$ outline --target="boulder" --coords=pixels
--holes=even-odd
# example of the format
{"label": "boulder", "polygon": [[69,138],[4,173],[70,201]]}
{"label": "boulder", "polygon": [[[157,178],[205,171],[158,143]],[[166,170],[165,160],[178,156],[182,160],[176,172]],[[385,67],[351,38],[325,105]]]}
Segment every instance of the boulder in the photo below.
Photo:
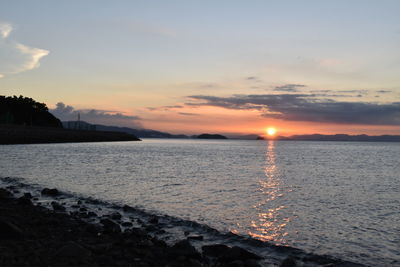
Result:
{"label": "boulder", "polygon": [[115,212],[111,214],[110,213],[110,218],[114,220],[119,220],[123,217],[122,216],[119,212]]}
{"label": "boulder", "polygon": [[245,261],[251,259],[258,260],[262,259],[261,257],[240,247],[235,246],[227,250],[217,258],[223,262],[230,262],[239,260],[240,261]]}
{"label": "boulder", "polygon": [[136,210],[132,207],[127,205],[124,205],[122,208],[123,211],[126,212],[131,212]]}
{"label": "boulder", "polygon": [[287,258],[283,260],[279,266],[280,267],[295,267],[297,266],[296,262],[292,257],[288,256]]}
{"label": "boulder", "polygon": [[29,192],[25,193],[24,193],[23,197],[30,199],[32,199],[32,194]]}
{"label": "boulder", "polygon": [[122,224],[121,225],[125,227],[130,227],[134,225],[130,222],[122,222]]}
{"label": "boulder", "polygon": [[197,236],[188,236],[187,239],[190,240],[196,240],[201,241],[205,238],[204,237],[200,235],[195,235]]}
{"label": "boulder", "polygon": [[59,191],[55,188],[51,189],[47,188],[44,188],[41,192],[42,195],[52,196],[56,196],[60,194]]}
{"label": "boulder", "polygon": [[178,257],[184,256],[185,257],[197,259],[200,259],[201,257],[200,253],[192,246],[188,240],[181,240],[174,244],[169,250],[171,256]]}
{"label": "boulder", "polygon": [[121,230],[120,226],[116,223],[109,219],[101,219],[100,222],[104,227],[104,231],[107,232],[116,233],[121,232]]}
{"label": "boulder", "polygon": [[154,224],[158,224],[159,220],[157,216],[154,216],[149,219],[149,223]]}
{"label": "boulder", "polygon": [[60,211],[62,212],[66,210],[66,208],[58,203],[58,202],[53,201],[52,200],[51,205],[54,211]]}
{"label": "boulder", "polygon": [[228,246],[221,244],[217,244],[213,245],[208,245],[202,246],[202,249],[203,255],[211,257],[218,257],[230,249]]}

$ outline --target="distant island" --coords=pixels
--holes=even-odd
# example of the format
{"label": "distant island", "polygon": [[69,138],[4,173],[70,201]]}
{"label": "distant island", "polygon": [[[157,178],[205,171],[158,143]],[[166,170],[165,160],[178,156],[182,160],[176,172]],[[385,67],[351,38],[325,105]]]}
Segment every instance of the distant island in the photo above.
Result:
{"label": "distant island", "polygon": [[197,139],[228,139],[227,137],[219,134],[201,134],[197,136]]}

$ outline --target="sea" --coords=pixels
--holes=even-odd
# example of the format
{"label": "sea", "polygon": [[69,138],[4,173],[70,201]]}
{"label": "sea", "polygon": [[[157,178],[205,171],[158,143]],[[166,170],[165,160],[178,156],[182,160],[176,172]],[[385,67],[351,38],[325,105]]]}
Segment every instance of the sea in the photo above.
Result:
{"label": "sea", "polygon": [[212,228],[219,232],[264,241],[273,245],[298,248],[306,252],[330,256],[371,266],[387,266],[400,265],[400,143],[368,142],[268,141],[171,139],[144,139],[140,142],[122,142],[6,145],[0,146],[0,177],[16,177],[25,183],[57,188],[66,192],[94,198],[111,203],[126,204],[156,214],[170,216],[179,220],[189,221]]}

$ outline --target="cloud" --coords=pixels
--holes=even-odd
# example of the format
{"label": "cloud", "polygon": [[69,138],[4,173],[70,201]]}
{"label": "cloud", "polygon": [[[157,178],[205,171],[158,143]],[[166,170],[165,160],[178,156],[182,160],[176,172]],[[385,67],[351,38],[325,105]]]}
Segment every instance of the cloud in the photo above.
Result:
{"label": "cloud", "polygon": [[66,121],[77,120],[79,113],[81,121],[84,121],[95,124],[103,124],[113,126],[125,126],[130,127],[143,128],[142,127],[139,121],[140,117],[136,116],[126,115],[119,112],[113,111],[102,110],[92,109],[76,109],[73,107],[65,104],[61,102],[56,104],[56,108],[49,110],[51,113],[62,121]]}
{"label": "cloud", "polygon": [[166,105],[168,106],[152,107],[148,107],[146,108],[150,111],[168,111],[172,109],[179,109],[185,107],[181,105]]}
{"label": "cloud", "polygon": [[14,74],[26,71],[31,70],[40,66],[40,60],[49,54],[48,50],[41,49],[27,46],[28,45],[21,44],[9,38],[11,33],[13,29],[12,25],[8,23],[0,23],[0,78],[10,74]]}
{"label": "cloud", "polygon": [[259,110],[262,116],[267,117],[291,121],[309,121],[314,122],[339,123],[377,125],[400,125],[400,102],[396,102],[387,104],[381,104],[365,102],[349,102],[337,101],[330,99],[320,99],[311,94],[266,94],[262,95],[235,95],[228,97],[221,97],[201,95],[188,96],[196,102],[188,102],[187,105],[194,106],[214,106],[228,109],[251,110]]}
{"label": "cloud", "polygon": [[259,78],[261,77],[253,76],[249,76],[245,78],[245,80],[251,82],[260,83],[263,81]]}
{"label": "cloud", "polygon": [[4,39],[8,37],[12,30],[12,25],[8,23],[0,23],[0,37]]}
{"label": "cloud", "polygon": [[375,92],[383,94],[387,93],[391,93],[393,91],[387,90],[379,90]]}
{"label": "cloud", "polygon": [[186,116],[198,116],[201,114],[191,113],[183,112],[179,112],[178,114]]}
{"label": "cloud", "polygon": [[299,91],[298,88],[302,88],[307,86],[306,85],[298,84],[284,84],[286,85],[279,86],[275,86],[273,90],[274,91],[292,92],[297,92]]}

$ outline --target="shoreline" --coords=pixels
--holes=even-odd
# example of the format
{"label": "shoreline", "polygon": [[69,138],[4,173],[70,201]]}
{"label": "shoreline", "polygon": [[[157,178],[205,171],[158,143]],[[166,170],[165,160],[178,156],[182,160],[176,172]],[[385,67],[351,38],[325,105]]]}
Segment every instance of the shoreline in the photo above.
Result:
{"label": "shoreline", "polygon": [[9,125],[4,125],[0,124],[0,144],[33,144],[56,143],[88,142],[100,142],[123,141],[142,141],[134,135],[120,132],[86,131],[87,130],[73,130],[61,128],[44,127]]}
{"label": "shoreline", "polygon": [[[46,266],[46,265],[34,263],[39,259],[46,262],[47,266],[52,266],[52,262],[58,266],[213,266],[321,266],[329,264],[329,266],[364,266],[328,256],[314,255],[295,248],[272,245],[258,240],[245,238],[231,234],[224,234],[210,228],[208,234],[200,235],[196,230],[196,222],[177,222],[185,227],[177,228],[183,231],[176,239],[165,237],[165,233],[171,229],[167,222],[168,216],[155,215],[133,207],[109,203],[110,210],[105,206],[106,202],[88,198],[80,198],[57,190],[44,189],[22,183],[13,178],[3,178],[0,193],[0,225],[9,222],[18,230],[16,236],[11,239],[0,239],[3,244],[14,243],[0,259],[0,266],[6,266],[7,261],[17,258],[23,261],[28,261],[29,266]],[[62,253],[69,253],[69,250],[78,251],[77,261],[64,265],[57,261]],[[16,248],[25,247],[31,251],[33,243],[34,251],[39,252],[29,257]],[[268,250],[267,256],[258,252]],[[232,242],[220,242],[224,238]],[[105,265],[101,262],[107,258]],[[254,248],[249,250],[250,244]]]}

